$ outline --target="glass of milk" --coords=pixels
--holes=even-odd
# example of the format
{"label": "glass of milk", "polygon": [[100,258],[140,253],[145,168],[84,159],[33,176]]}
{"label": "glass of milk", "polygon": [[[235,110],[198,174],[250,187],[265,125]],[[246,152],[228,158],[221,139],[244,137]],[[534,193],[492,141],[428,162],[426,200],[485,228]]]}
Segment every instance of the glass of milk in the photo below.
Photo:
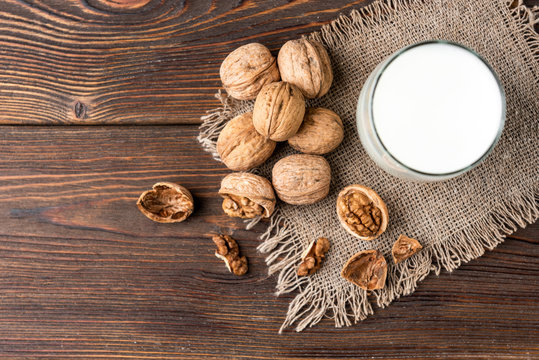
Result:
{"label": "glass of milk", "polygon": [[377,66],[365,82],[359,97],[357,111],[357,126],[361,142],[370,157],[383,169],[394,176],[415,181],[439,181],[457,176],[471,169],[484,160],[493,149],[502,133],[505,120],[505,97],[503,88],[497,76],[489,64],[473,51],[461,45],[445,41],[427,41],[403,48],[390,56]]}

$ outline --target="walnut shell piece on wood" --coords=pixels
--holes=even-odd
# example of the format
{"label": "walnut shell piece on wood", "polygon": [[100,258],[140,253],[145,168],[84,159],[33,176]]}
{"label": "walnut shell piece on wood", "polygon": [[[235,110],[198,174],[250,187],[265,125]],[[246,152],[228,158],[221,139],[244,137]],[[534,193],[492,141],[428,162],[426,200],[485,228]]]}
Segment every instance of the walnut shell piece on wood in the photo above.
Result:
{"label": "walnut shell piece on wood", "polygon": [[297,86],[306,98],[317,98],[326,94],[330,89],[333,79],[333,75],[330,58],[324,46],[318,41],[303,38],[298,40],[292,40],[285,43],[280,50],[277,59],[282,79]]}
{"label": "walnut shell piece on wood", "polygon": [[325,254],[329,251],[330,243],[328,239],[324,237],[318,239],[311,242],[306,250],[302,255],[302,262],[298,268],[297,273],[298,276],[305,276],[314,274],[322,265],[325,258]]}
{"label": "walnut shell piece on wood", "polygon": [[261,44],[257,43],[251,43],[242,46],[236,49],[227,56],[220,67],[220,77],[224,87],[228,94],[234,98],[241,100],[255,99],[263,85],[280,80],[280,76],[276,60],[271,54],[268,48]]}
{"label": "walnut shell piece on wood", "polygon": [[274,151],[276,144],[275,142],[259,134],[255,129],[252,122],[252,112],[248,112],[231,119],[221,131],[217,141],[217,151],[224,164],[230,169],[236,171],[245,171],[260,165],[266,161]]}
{"label": "walnut shell piece on wood", "polygon": [[397,240],[394,244],[392,248],[392,254],[395,265],[405,260],[413,255],[422,249],[422,245],[415,239],[409,237],[405,235],[401,234]]}
{"label": "walnut shell piece on wood", "polygon": [[296,87],[286,82],[276,82],[264,86],[258,95],[255,102],[253,112],[253,125],[258,132],[265,137],[275,141],[285,141],[294,135],[298,130],[302,123],[305,112],[305,100],[300,90]]}
{"label": "walnut shell piece on wood", "polygon": [[329,192],[331,177],[331,170],[329,164],[323,157],[317,155],[295,154],[286,157],[278,161],[274,166],[272,172],[272,181],[275,191],[280,199],[288,204],[297,205],[313,204],[325,198]]}
{"label": "walnut shell piece on wood", "polygon": [[348,233],[360,239],[369,241],[374,239],[381,235],[387,228],[389,216],[387,208],[385,203],[375,191],[365,186],[355,184],[346,187],[339,193],[336,206],[337,213],[341,224]]}
{"label": "walnut shell piece on wood", "polygon": [[343,124],[339,116],[331,110],[323,108],[308,108],[306,112],[301,126],[295,135],[288,139],[288,142],[291,147],[303,153],[310,154],[320,155],[328,153],[337,148],[342,141],[344,136],[344,129]]}
{"label": "walnut shell piece on wood", "polygon": [[385,285],[387,273],[387,262],[381,253],[377,250],[365,250],[357,253],[350,258],[344,266],[341,272],[342,277],[352,283],[367,291],[382,289]]}
{"label": "walnut shell piece on wood", "polygon": [[194,209],[194,204],[192,194],[184,187],[175,183],[165,182],[159,182],[153,185],[153,189],[142,193],[137,202],[137,206],[142,213],[150,219],[157,222],[166,223],[182,222],[191,215]]}
{"label": "walnut shell piece on wood", "polygon": [[243,275],[247,272],[248,268],[247,260],[245,256],[241,256],[238,244],[233,238],[227,235],[216,235],[211,238],[217,247],[215,254],[216,257],[224,261],[229,271],[237,275]]}
{"label": "walnut shell piece on wood", "polygon": [[272,185],[268,180],[260,176],[250,173],[241,172],[230,174],[223,178],[219,192],[223,199],[222,207],[225,213],[232,217],[238,217],[247,219],[259,216],[266,218],[270,217],[275,208],[276,200]]}

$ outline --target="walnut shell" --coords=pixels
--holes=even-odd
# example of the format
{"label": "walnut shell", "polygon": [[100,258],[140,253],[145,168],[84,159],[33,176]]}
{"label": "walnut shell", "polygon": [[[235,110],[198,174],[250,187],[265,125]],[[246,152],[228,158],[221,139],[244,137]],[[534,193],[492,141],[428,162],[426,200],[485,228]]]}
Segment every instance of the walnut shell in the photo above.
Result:
{"label": "walnut shell", "polygon": [[329,164],[323,157],[315,155],[298,154],[294,154],[279,160],[274,166],[272,172],[272,182],[275,190],[279,198],[284,202],[295,205],[313,204],[325,198],[329,192],[331,177],[331,172]]}
{"label": "walnut shell", "polygon": [[253,218],[257,216],[270,217],[274,210],[276,202],[275,195],[271,183],[266,179],[260,176],[249,173],[232,173],[223,178],[219,194],[224,198],[222,206],[224,211],[230,216],[244,218]]}
{"label": "walnut shell", "polygon": [[293,85],[286,82],[276,82],[264,86],[256,98],[253,113],[253,124],[256,130],[265,137],[275,141],[284,141],[295,135],[302,123],[305,112],[305,100],[300,90]]}
{"label": "walnut shell", "polygon": [[333,75],[330,58],[326,50],[320,42],[303,38],[298,40],[292,40],[285,43],[279,51],[277,62],[280,70],[282,80],[289,82],[297,86],[306,98],[317,98],[326,94],[330,89],[333,79]]}
{"label": "walnut shell", "polygon": [[276,144],[273,140],[267,139],[258,133],[253,126],[252,119],[252,112],[247,112],[236,117],[229,121],[226,126],[222,129],[217,141],[217,151],[222,161],[229,169],[237,171],[244,171],[260,165],[266,161],[274,151]]}
{"label": "walnut shell", "polygon": [[328,153],[337,148],[342,141],[344,136],[344,128],[341,120],[339,116],[331,110],[323,108],[308,108],[306,112],[301,126],[295,135],[288,139],[289,145],[295,149],[303,153],[320,155]]}
{"label": "walnut shell", "polygon": [[401,234],[397,240],[394,244],[392,248],[392,255],[395,265],[405,260],[413,255],[422,249],[422,245],[415,239],[409,237],[405,235]]}
{"label": "walnut shell", "polygon": [[137,206],[142,213],[150,219],[157,222],[166,223],[182,222],[191,215],[194,209],[194,204],[192,194],[184,187],[175,183],[165,182],[159,182],[153,185],[153,189],[142,193],[137,202]]}
{"label": "walnut shell", "polygon": [[387,262],[381,253],[377,250],[365,250],[357,253],[350,258],[344,266],[341,272],[342,277],[363,289],[368,291],[382,289],[385,285],[387,273]]}
{"label": "walnut shell", "polygon": [[280,76],[276,60],[271,54],[268,48],[261,44],[257,43],[251,43],[242,46],[236,49],[227,56],[220,67],[220,76],[223,86],[229,95],[240,100],[245,100],[254,99],[264,85],[279,80]]}
{"label": "walnut shell", "polygon": [[346,187],[338,194],[336,209],[341,225],[352,235],[360,239],[369,241],[375,239],[386,230],[388,222],[388,211],[386,205],[374,190],[364,186],[355,184]]}

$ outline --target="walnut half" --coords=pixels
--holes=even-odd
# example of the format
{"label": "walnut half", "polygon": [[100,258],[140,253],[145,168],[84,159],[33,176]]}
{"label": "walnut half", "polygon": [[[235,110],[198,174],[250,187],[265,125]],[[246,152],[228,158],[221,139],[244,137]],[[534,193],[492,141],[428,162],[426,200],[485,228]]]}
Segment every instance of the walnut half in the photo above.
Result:
{"label": "walnut half", "polygon": [[216,257],[224,261],[229,271],[237,275],[244,275],[248,269],[247,260],[245,256],[240,256],[239,247],[236,241],[231,237],[227,235],[215,235],[212,239],[217,247],[215,254]]}
{"label": "walnut half", "polygon": [[387,274],[387,262],[381,253],[377,250],[366,250],[357,253],[350,258],[342,269],[341,274],[342,277],[363,289],[369,291],[384,288]]}
{"label": "walnut half", "polygon": [[144,215],[150,219],[157,222],[166,223],[180,222],[185,220],[193,211],[194,207],[192,195],[185,187],[174,183],[166,182],[160,182],[153,185],[153,189],[142,193],[137,202],[137,206]]}
{"label": "walnut half", "polygon": [[345,187],[338,195],[336,208],[341,225],[352,235],[360,239],[369,241],[375,239],[385,231],[388,223],[388,211],[386,205],[374,190],[364,186],[355,184]]}
{"label": "walnut half", "polygon": [[254,174],[243,172],[228,174],[222,181],[219,193],[224,199],[222,205],[224,212],[231,217],[252,218],[259,216],[266,218],[270,216],[273,212],[275,207],[276,201],[275,195],[271,184],[268,180],[260,176]]}
{"label": "walnut half", "polygon": [[405,260],[413,255],[422,249],[422,245],[415,239],[408,237],[405,235],[401,234],[397,240],[394,244],[392,250],[392,254],[395,265]]}
{"label": "walnut half", "polygon": [[314,274],[318,269],[320,269],[325,258],[325,254],[326,254],[330,247],[330,241],[326,238],[322,237],[317,240],[312,241],[302,256],[302,262],[299,267],[297,272],[298,276],[305,276]]}

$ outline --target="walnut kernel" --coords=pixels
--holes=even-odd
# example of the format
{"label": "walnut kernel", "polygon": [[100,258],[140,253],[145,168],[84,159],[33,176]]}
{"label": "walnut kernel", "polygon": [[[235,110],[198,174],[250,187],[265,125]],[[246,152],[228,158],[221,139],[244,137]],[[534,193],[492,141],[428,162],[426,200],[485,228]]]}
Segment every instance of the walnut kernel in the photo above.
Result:
{"label": "walnut kernel", "polygon": [[230,96],[240,100],[245,100],[254,99],[262,87],[266,84],[279,80],[280,76],[276,60],[271,54],[268,48],[261,44],[257,43],[251,43],[242,46],[236,49],[227,56],[220,67],[220,74],[221,80],[225,89]]}
{"label": "walnut kernel", "polygon": [[224,212],[231,217],[252,218],[259,216],[267,218],[273,213],[275,206],[276,200],[274,192],[270,182],[266,179],[260,176],[249,173],[232,173],[223,178],[219,192],[224,199],[222,205]]}
{"label": "walnut kernel", "polygon": [[237,275],[243,275],[247,272],[248,268],[247,260],[245,256],[240,256],[239,246],[235,240],[231,237],[227,235],[216,235],[212,237],[213,242],[217,245],[217,249],[214,255],[224,261],[229,271]]}
{"label": "walnut kernel", "polygon": [[191,193],[184,187],[175,183],[165,182],[160,182],[153,185],[153,189],[144,192],[140,196],[137,202],[137,206],[144,215],[153,221],[165,223],[181,222],[191,215],[194,209],[193,199]]}
{"label": "walnut kernel", "polygon": [[385,204],[375,191],[367,187],[358,184],[345,187],[338,195],[336,209],[341,224],[347,232],[360,239],[369,241],[376,238],[385,231],[388,223],[388,212]]}
{"label": "walnut kernel", "polygon": [[405,260],[413,255],[422,249],[422,245],[415,239],[409,237],[405,235],[401,234],[397,240],[394,244],[392,248],[392,254],[395,265]]}
{"label": "walnut kernel", "polygon": [[330,247],[330,241],[326,238],[322,237],[317,240],[312,241],[302,256],[302,262],[299,267],[297,271],[298,276],[305,276],[314,274],[318,269],[320,269],[325,258],[325,254],[326,254]]}
{"label": "walnut kernel", "polygon": [[369,291],[384,288],[387,274],[387,262],[381,253],[377,250],[365,250],[357,253],[350,258],[344,266],[341,272],[342,277],[363,289]]}

